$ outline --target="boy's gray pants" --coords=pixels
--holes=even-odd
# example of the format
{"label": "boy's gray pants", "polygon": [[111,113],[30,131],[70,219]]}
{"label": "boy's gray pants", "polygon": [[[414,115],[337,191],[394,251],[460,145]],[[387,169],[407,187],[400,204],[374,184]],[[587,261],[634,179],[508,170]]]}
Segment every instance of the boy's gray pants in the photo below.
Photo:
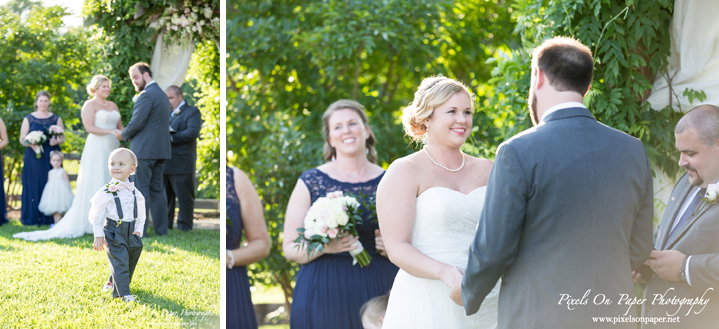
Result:
{"label": "boy's gray pants", "polygon": [[133,234],[135,226],[135,222],[127,222],[123,221],[118,227],[117,222],[108,218],[105,223],[104,230],[105,239],[107,243],[107,253],[109,260],[111,276],[109,280],[113,285],[113,297],[119,297],[131,294],[129,286],[136,266],[143,248],[141,237]]}

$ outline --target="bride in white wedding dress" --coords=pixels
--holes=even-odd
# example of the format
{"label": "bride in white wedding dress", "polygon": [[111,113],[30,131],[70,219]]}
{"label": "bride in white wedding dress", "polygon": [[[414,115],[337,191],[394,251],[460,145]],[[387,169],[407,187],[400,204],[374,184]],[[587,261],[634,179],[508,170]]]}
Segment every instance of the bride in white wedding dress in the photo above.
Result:
{"label": "bride in white wedding dress", "polygon": [[114,134],[115,131],[124,129],[118,107],[112,102],[107,100],[111,87],[109,79],[101,75],[95,75],[87,87],[89,95],[94,95],[93,99],[85,102],[81,112],[83,124],[88,134],[80,162],[80,166],[77,181],[75,197],[71,207],[59,222],[48,230],[17,233],[12,237],[33,241],[44,240],[56,238],[75,238],[93,232],[92,225],[88,220],[88,216],[91,205],[90,199],[102,186],[111,180],[108,168],[108,158],[110,154],[119,144]]}
{"label": "bride in white wedding dress", "polygon": [[395,278],[383,324],[382,329],[405,328],[495,328],[497,323],[499,282],[484,301],[478,313],[468,317],[463,307],[456,305],[450,298],[450,288],[456,280],[462,280],[455,267],[463,271],[468,261],[468,251],[474,237],[483,206],[487,180],[492,166],[491,161],[462,154],[460,149],[472,130],[472,97],[466,86],[455,80],[443,77],[432,77],[424,80],[415,94],[413,102],[403,110],[403,122],[407,135],[415,139],[426,136],[424,149],[393,162],[378,186],[376,203],[381,233],[390,260],[401,269]]}

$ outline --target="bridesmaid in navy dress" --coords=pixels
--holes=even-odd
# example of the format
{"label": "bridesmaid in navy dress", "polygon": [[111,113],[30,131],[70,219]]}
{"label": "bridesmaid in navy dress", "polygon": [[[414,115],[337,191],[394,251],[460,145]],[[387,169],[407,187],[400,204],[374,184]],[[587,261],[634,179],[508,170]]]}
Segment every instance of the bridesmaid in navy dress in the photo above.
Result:
{"label": "bridesmaid in navy dress", "polygon": [[362,105],[352,100],[340,100],[331,105],[323,116],[323,129],[325,140],[324,156],[328,163],[304,172],[300,177],[289,201],[285,220],[283,249],[287,259],[302,264],[296,280],[290,317],[290,328],[295,329],[339,328],[362,329],[360,309],[370,298],[387,294],[399,269],[387,259],[377,221],[370,218],[370,213],[363,208],[363,222],[358,226],[359,240],[372,258],[370,265],[364,268],[354,264],[348,251],[354,249],[352,244],[358,239],[349,235],[325,246],[323,251],[308,258],[305,248],[298,249],[294,241],[298,236],[297,228],[303,227],[304,218],[311,205],[317,198],[326,196],[328,192],[342,191],[345,195],[373,197],[385,170],[376,164],[375,139],[369,128],[367,116]]}
{"label": "bridesmaid in navy dress", "polygon": [[[4,189],[4,184],[0,184],[0,226],[8,222],[7,213],[7,208]],[[8,138],[6,126],[3,120],[0,117],[0,150],[4,149],[9,143]],[[4,177],[3,170],[4,162],[0,153],[0,181],[4,182]]]}
{"label": "bridesmaid in navy dress", "polygon": [[[270,250],[270,240],[265,223],[260,200],[248,177],[241,170],[227,167],[226,171],[227,217],[230,222],[227,225],[227,238],[226,242],[227,254],[226,291],[226,320],[227,328],[259,328],[251,299],[249,280],[247,273],[246,265],[256,262],[267,256]],[[247,241],[247,246],[240,247],[243,231]]]}
{"label": "bridesmaid in navy dress", "polygon": [[64,142],[64,136],[49,138],[42,145],[41,157],[37,159],[35,150],[41,146],[32,144],[26,144],[24,140],[28,133],[39,130],[47,134],[48,128],[53,125],[63,126],[61,118],[49,111],[50,101],[50,94],[46,91],[39,91],[35,98],[35,111],[24,118],[22,123],[20,135],[20,144],[26,146],[22,176],[21,221],[23,225],[48,225],[54,223],[53,217],[45,215],[39,211],[38,207],[41,195],[48,178],[48,173],[51,168],[49,161],[49,153],[53,150],[60,150],[59,145]]}

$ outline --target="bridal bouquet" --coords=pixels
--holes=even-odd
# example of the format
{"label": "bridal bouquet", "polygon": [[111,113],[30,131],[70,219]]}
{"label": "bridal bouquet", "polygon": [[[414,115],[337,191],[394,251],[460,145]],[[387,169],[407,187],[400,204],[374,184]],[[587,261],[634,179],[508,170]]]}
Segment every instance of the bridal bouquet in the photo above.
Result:
{"label": "bridal bouquet", "polygon": [[41,153],[44,151],[43,148],[42,144],[47,140],[47,136],[41,131],[37,130],[39,131],[33,131],[27,134],[27,135],[24,140],[25,144],[34,144],[39,146],[39,147],[36,151],[35,149],[36,154],[36,158],[38,158],[38,159],[42,157]]}
{"label": "bridal bouquet", "polygon": [[[357,225],[362,222],[362,217],[360,216],[359,203],[354,197],[346,196],[341,196],[342,191],[337,194],[333,194],[334,198],[326,197],[320,197],[311,206],[304,220],[304,228],[298,228],[299,236],[294,242],[300,244],[296,247],[300,248],[307,245],[307,251],[308,257],[317,252],[323,250],[324,245],[329,244],[331,239],[337,240],[347,235],[358,236],[357,229]],[[359,248],[349,251],[353,258],[353,265],[359,263],[361,267],[365,267],[370,264],[371,258],[360,242],[356,240],[355,244]]]}
{"label": "bridal bouquet", "polygon": [[55,125],[53,125],[48,128],[48,135],[50,135],[52,137],[58,137],[64,135],[64,130],[61,126]]}

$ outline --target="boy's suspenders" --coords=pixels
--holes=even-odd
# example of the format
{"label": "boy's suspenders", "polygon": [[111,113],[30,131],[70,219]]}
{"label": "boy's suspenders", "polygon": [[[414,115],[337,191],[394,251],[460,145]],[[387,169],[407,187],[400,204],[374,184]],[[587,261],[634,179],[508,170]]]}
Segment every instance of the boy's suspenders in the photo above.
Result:
{"label": "boy's suspenders", "polygon": [[[124,218],[124,216],[119,196],[118,196],[117,192],[112,192],[112,193],[117,210],[119,218],[117,225],[118,228],[121,224]],[[135,190],[132,191],[134,202],[134,207],[133,211],[134,219],[136,220],[138,216],[137,204],[136,193],[135,195]]]}

